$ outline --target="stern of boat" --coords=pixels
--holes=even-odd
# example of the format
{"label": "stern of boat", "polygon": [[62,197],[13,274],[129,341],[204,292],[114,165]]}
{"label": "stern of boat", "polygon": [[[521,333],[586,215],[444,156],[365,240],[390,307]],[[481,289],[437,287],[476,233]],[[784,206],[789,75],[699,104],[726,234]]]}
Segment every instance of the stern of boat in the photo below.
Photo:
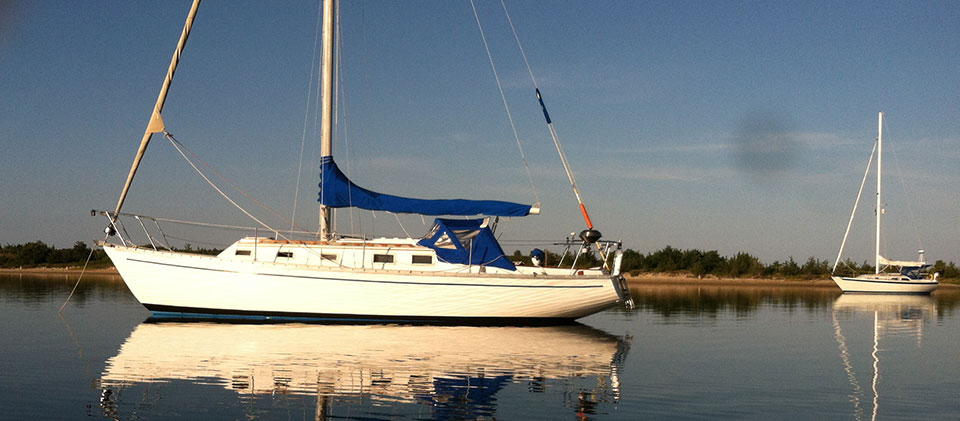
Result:
{"label": "stern of boat", "polygon": [[611,280],[621,302],[629,309],[634,308],[634,302],[629,287],[629,285],[624,276],[621,275],[621,267],[623,255],[622,250],[617,249],[615,253]]}

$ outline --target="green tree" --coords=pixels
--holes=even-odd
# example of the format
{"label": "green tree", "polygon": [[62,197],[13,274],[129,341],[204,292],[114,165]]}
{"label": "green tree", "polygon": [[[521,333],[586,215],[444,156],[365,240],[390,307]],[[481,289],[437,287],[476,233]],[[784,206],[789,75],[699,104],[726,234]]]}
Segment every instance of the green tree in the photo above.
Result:
{"label": "green tree", "polygon": [[801,267],[794,260],[792,256],[790,256],[788,261],[784,262],[784,263],[780,271],[781,275],[790,277],[799,275],[801,272]]}
{"label": "green tree", "polygon": [[680,270],[680,264],[683,258],[683,252],[668,245],[660,250],[650,254],[645,261],[647,263],[646,267],[657,272],[666,272]]}
{"label": "green tree", "polygon": [[52,248],[41,241],[37,241],[35,242],[27,243],[23,245],[18,254],[19,264],[23,266],[35,266],[47,263],[47,260],[53,252]]}
{"label": "green tree", "polygon": [[960,278],[960,271],[954,262],[945,263],[943,260],[937,260],[933,266],[931,270],[934,272],[939,272],[941,277],[955,279]]}
{"label": "green tree", "polygon": [[756,257],[742,251],[737,253],[737,255],[728,260],[726,274],[733,277],[752,276],[758,276],[762,274],[763,266]]}
{"label": "green tree", "polygon": [[623,256],[621,266],[621,271],[625,273],[628,272],[635,275],[642,269],[644,261],[644,256],[635,250],[628,249],[623,252]]}
{"label": "green tree", "polygon": [[829,275],[830,271],[829,263],[825,260],[819,260],[811,256],[807,261],[801,268],[801,273],[805,275],[815,277],[819,277]]}

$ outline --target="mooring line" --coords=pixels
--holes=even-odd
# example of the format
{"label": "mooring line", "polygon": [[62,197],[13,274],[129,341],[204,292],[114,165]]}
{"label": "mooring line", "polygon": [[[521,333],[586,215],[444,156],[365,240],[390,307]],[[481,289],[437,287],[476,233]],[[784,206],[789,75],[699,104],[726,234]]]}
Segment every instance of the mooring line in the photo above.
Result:
{"label": "mooring line", "polygon": [[83,275],[94,252],[97,248],[93,248],[88,256],[79,276],[77,281],[68,297],[67,298],[58,311],[60,315],[67,304],[74,294],[81,280]]}

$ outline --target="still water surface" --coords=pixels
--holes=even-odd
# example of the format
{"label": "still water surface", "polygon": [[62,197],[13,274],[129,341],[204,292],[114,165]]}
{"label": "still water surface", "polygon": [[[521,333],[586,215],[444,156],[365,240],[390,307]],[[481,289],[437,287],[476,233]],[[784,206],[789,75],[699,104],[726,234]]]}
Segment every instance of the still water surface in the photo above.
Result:
{"label": "still water surface", "polygon": [[566,327],[491,327],[208,323],[204,322],[157,322],[137,303],[118,277],[86,278],[60,318],[57,312],[75,282],[75,275],[0,276],[0,418],[21,419],[81,418],[300,419],[444,419],[455,418],[542,419],[759,418],[826,419],[956,419],[960,414],[960,292],[943,288],[931,297],[843,296],[833,288],[646,286],[633,289],[637,310],[611,309]]}

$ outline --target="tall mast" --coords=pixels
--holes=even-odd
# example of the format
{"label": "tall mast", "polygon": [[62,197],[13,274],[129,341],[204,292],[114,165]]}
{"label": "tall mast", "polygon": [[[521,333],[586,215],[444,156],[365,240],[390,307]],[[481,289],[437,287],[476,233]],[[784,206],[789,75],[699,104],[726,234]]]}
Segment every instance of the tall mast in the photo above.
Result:
{"label": "tall mast", "polygon": [[153,134],[166,131],[161,115],[161,112],[176,69],[184,47],[188,38],[201,0],[194,0],[183,29],[182,33],[168,69],[167,73],[149,122],[120,196],[112,220],[115,224],[140,163]]}
{"label": "tall mast", "polygon": [[[321,121],[321,157],[332,156],[332,132],[331,132],[333,116],[333,60],[335,0],[324,0],[323,7],[322,50],[321,77],[322,114]],[[330,219],[331,213],[329,208],[321,203],[319,232],[322,239],[327,240],[331,238]]]}
{"label": "tall mast", "polygon": [[877,172],[877,186],[876,225],[876,244],[875,255],[876,261],[875,270],[875,274],[880,274],[880,245],[881,223],[881,216],[883,212],[882,205],[882,139],[883,117],[883,112],[881,111],[878,118],[878,140],[877,159],[878,163]]}

